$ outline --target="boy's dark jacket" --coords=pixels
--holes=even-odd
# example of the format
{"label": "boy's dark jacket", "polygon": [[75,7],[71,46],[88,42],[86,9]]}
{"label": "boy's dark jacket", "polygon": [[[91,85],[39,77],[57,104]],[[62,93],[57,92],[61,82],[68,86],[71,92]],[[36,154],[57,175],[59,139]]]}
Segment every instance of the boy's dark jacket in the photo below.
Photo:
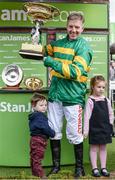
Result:
{"label": "boy's dark jacket", "polygon": [[48,123],[48,120],[45,114],[41,112],[35,111],[36,112],[31,112],[33,113],[29,114],[29,122],[30,134],[31,136],[44,135],[48,138],[51,137],[52,139],[55,135],[55,131],[52,129],[51,128]]}

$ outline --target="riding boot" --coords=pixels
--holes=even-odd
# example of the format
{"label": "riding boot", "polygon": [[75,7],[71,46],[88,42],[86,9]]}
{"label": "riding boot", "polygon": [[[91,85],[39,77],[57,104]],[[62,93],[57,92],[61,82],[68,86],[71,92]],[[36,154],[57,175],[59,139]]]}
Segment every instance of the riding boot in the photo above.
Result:
{"label": "riding boot", "polygon": [[75,176],[73,177],[77,178],[83,176],[85,176],[85,172],[83,166],[83,143],[79,143],[81,144],[74,144],[74,148],[75,160]]}
{"label": "riding boot", "polygon": [[50,140],[50,145],[52,154],[52,158],[53,166],[51,170],[48,175],[53,174],[59,173],[58,172],[60,169],[60,159],[61,147],[60,140]]}

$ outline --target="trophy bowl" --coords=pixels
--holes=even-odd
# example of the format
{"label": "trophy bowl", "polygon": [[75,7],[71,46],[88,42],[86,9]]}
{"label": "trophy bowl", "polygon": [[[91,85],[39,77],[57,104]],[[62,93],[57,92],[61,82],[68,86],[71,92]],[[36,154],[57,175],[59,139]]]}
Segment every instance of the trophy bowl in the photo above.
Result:
{"label": "trophy bowl", "polygon": [[7,85],[6,86],[5,88],[10,89],[19,89],[19,86],[23,78],[23,72],[22,70],[18,65],[14,64],[10,64],[6,66],[5,67],[2,72],[2,78],[3,82]]}
{"label": "trophy bowl", "polygon": [[44,3],[32,2],[28,2],[24,4],[24,10],[26,13],[31,22],[35,24],[31,31],[31,36],[32,42],[31,44],[26,42],[27,43],[22,43],[22,46],[20,51],[19,52],[20,55],[24,58],[39,60],[42,60],[43,58],[43,48],[41,40],[41,28],[45,22],[54,18],[55,17],[59,16],[60,12],[59,9],[54,6]]}

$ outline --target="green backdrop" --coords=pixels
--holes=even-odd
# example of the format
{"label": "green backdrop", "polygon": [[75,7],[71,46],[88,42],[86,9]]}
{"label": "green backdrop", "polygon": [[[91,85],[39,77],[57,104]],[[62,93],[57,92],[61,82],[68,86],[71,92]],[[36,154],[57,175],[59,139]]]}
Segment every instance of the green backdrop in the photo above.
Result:
{"label": "green backdrop", "polygon": [[115,43],[115,21],[114,23],[110,23],[110,44]]}
{"label": "green backdrop", "polygon": [[[29,100],[32,95],[32,93],[5,93],[5,92],[0,94],[1,99],[0,102],[0,165],[7,166],[28,166],[30,165],[29,156],[29,139],[30,139],[28,123],[28,113],[29,113],[31,109],[30,105]],[[73,146],[69,144],[70,143],[66,140],[65,133],[65,126],[66,122],[64,120],[64,132],[62,142],[61,163],[62,164],[74,164]],[[43,162],[43,165],[48,166],[46,165],[51,165],[51,154],[49,144],[47,150],[45,154],[45,158]],[[85,145],[84,154],[85,152],[84,161],[87,162],[88,160],[88,151],[87,144]]]}
{"label": "green backdrop", "polygon": [[[3,70],[6,65],[11,64],[16,64],[20,66],[22,68],[24,75],[23,82],[22,80],[21,87],[25,88],[24,87],[24,79],[32,76],[40,78],[43,82],[44,87],[48,86],[47,85],[47,69],[44,67],[43,62],[44,61],[39,61],[27,59],[23,59],[19,54],[19,51],[21,48],[22,43],[28,42],[26,43],[31,43],[31,38],[30,33],[12,33],[8,32],[10,33],[0,33],[0,77],[1,75]],[[46,44],[46,40],[47,36],[46,33],[42,33],[42,38],[41,36],[42,44],[44,45]],[[5,85],[1,78],[0,81],[0,85],[1,87],[5,86]]]}
{"label": "green backdrop", "polygon": [[[0,79],[0,142],[0,165],[5,166],[29,166],[29,139],[28,118],[28,114],[30,111],[30,106],[29,102],[32,92],[25,91],[21,92],[21,90],[16,92],[11,91],[7,92],[8,91],[2,89],[5,85],[1,78]],[[100,29],[101,31],[88,33],[83,35],[89,42],[94,51],[94,56],[93,60],[92,69],[89,78],[94,75],[102,73],[107,80],[108,62],[108,4],[92,4],[70,3],[51,3],[61,10],[61,15],[56,19],[45,24],[45,27],[50,28],[57,28],[65,27],[66,23],[66,19],[69,11],[80,10],[84,12],[86,19],[85,28],[91,28]],[[44,87],[48,86],[47,85],[47,69],[43,66],[43,62],[41,61],[30,60],[21,58],[18,53],[21,48],[21,44],[26,41],[29,42],[31,41],[29,33],[15,33],[7,32],[9,33],[0,32],[0,77],[1,77],[4,67],[9,64],[14,63],[18,64],[22,69],[24,73],[24,78],[31,76],[36,76],[42,79],[44,83]],[[29,27],[34,25],[23,15],[23,11],[20,15],[20,11],[23,7],[23,2],[0,2],[0,26],[5,28],[8,27]],[[66,139],[65,134],[65,129],[63,129],[64,135],[62,142],[61,164],[74,164],[73,148]],[[48,146],[43,163],[43,165],[51,165],[51,157],[49,143]],[[89,160],[88,155],[88,145],[85,141],[84,158],[85,163]],[[42,41],[43,45],[47,43],[47,34],[43,32],[42,37]],[[65,34],[58,33],[56,36],[58,38],[65,36]],[[20,86],[25,90],[25,87],[23,81]],[[102,32],[104,28],[104,33]]]}
{"label": "green backdrop", "polygon": [[[104,29],[108,28],[108,5],[106,4],[92,4],[74,3],[68,2],[64,3],[60,2],[55,2],[51,3],[48,3],[55,6],[60,9],[60,16],[52,20],[45,23],[45,27],[65,27],[66,25],[67,15],[68,17],[69,12],[76,11],[83,11],[85,16],[86,21],[85,26],[87,28],[104,28]],[[8,2],[0,2],[0,26],[3,27],[11,27],[9,26],[16,27],[23,27],[32,26],[32,24],[28,18],[27,18],[26,14],[23,10],[23,7],[24,3],[20,2],[14,2],[16,3]]]}
{"label": "green backdrop", "polygon": [[[32,93],[22,92],[24,93],[7,93],[1,89],[2,93],[0,95],[1,99],[0,104],[0,157],[0,165],[15,166],[29,166],[29,137],[28,120],[27,118],[28,114],[31,110],[29,102]],[[98,34],[83,34],[82,36],[89,42],[91,47],[93,48],[94,54],[92,66],[92,70],[89,76],[89,78],[97,74],[102,74],[107,80],[108,60],[108,35]],[[14,44],[18,44],[15,47],[15,53],[10,53],[14,50],[14,46],[6,46],[7,54],[4,52],[0,54],[2,60],[0,62],[1,63],[0,70],[1,73],[4,66],[9,63],[16,62],[20,65],[24,72],[24,76],[30,76],[34,73],[38,74],[39,72],[39,77],[42,78],[44,77],[44,82],[46,82],[46,70],[41,62],[27,59],[23,59],[19,56],[17,52],[20,46],[22,41],[16,40]],[[73,147],[67,142],[65,135],[65,128],[64,131],[64,137],[62,141],[62,153],[61,164],[70,164],[74,163],[73,151]],[[49,145],[48,144],[48,148],[46,152],[45,158],[43,162],[44,165],[51,165],[51,157]],[[88,154],[88,145],[89,144],[85,143],[85,147],[84,158],[85,162],[89,161]],[[61,38],[66,35],[62,33],[57,33],[56,38]],[[7,59],[6,56],[13,56],[16,58]],[[1,44],[1,48],[3,51],[4,40]],[[2,80],[0,80],[0,85],[5,86]],[[11,37],[16,37],[19,35],[14,33]],[[21,87],[25,88],[22,80]],[[2,35],[1,37],[6,37],[6,34]],[[11,34],[7,34],[8,37]],[[22,36],[25,34],[21,34],[21,38]],[[12,41],[9,42],[12,44]]]}

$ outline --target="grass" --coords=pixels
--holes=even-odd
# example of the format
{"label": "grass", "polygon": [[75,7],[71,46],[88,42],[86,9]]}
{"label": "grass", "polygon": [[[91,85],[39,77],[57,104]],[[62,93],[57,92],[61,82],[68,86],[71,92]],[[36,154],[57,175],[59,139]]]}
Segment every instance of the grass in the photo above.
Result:
{"label": "grass", "polygon": [[[20,179],[39,179],[36,177],[31,175],[31,169],[29,168],[21,167],[0,167],[0,179],[15,179],[13,180]],[[115,173],[112,172],[115,172],[115,138],[113,138],[113,143],[108,145],[108,150],[107,167],[108,169],[111,173],[111,175],[109,179],[114,180],[115,180]],[[74,165],[70,165],[72,166],[63,166],[62,165],[61,170],[58,174],[49,176],[48,179],[74,179]],[[91,175],[91,168],[90,163],[84,164],[86,175],[84,178],[80,178],[83,179],[88,179],[86,180],[94,179]],[[50,171],[50,167],[44,167],[46,174]],[[99,178],[97,179],[103,179],[101,178],[103,177]]]}

